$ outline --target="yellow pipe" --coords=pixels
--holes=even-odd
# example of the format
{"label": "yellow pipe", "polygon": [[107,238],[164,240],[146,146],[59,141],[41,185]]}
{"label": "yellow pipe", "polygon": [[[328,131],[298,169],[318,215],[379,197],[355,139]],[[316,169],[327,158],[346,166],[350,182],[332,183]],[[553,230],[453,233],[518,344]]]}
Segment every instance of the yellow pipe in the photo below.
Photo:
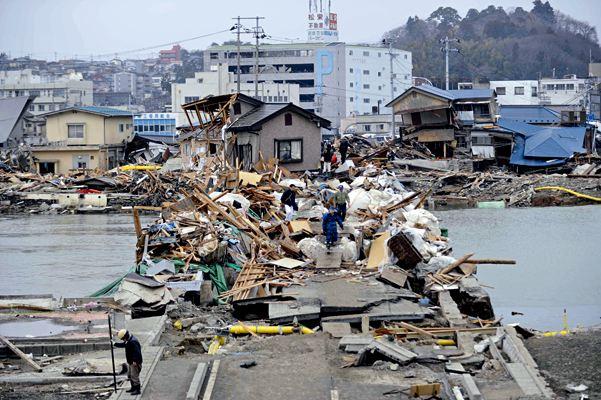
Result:
{"label": "yellow pipe", "polygon": [[[229,334],[240,335],[248,334],[251,332],[259,334],[274,334],[272,335],[292,334],[299,330],[298,328],[291,326],[261,326],[257,325],[253,326],[246,325],[244,326],[236,325],[229,328]],[[300,327],[300,333],[305,334],[312,334],[315,332],[308,328],[304,327]]]}
{"label": "yellow pipe", "polygon": [[570,194],[579,198],[587,199],[592,201],[601,202],[601,198],[592,196],[577,192],[567,188],[559,186],[543,186],[545,187],[540,187],[534,188],[535,191],[550,190],[562,191]]}
{"label": "yellow pipe", "polygon": [[151,170],[157,170],[162,168],[161,166],[153,165],[126,165],[120,167],[119,166],[120,170],[125,171],[136,170],[140,171]]}
{"label": "yellow pipe", "polygon": [[436,344],[442,346],[455,346],[455,341],[451,339],[440,339],[436,341]]}

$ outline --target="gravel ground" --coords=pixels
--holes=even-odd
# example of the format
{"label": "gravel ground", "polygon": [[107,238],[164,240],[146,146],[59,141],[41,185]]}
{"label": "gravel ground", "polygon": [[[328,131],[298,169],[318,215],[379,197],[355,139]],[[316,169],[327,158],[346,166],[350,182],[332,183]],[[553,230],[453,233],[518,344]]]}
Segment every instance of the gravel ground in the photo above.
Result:
{"label": "gravel ground", "polygon": [[587,393],[590,399],[601,399],[601,330],[596,329],[574,334],[564,337],[534,337],[525,342],[528,349],[538,364],[542,373],[558,396],[563,399],[578,399],[580,395],[569,395],[565,389],[567,384],[583,384],[589,387]]}

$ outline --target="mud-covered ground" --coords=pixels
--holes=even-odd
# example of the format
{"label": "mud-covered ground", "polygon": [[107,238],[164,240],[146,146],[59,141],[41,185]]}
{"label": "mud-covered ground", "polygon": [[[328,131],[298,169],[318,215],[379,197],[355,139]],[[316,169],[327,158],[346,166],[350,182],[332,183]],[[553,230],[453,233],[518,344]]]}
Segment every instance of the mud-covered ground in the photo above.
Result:
{"label": "mud-covered ground", "polygon": [[[56,384],[40,385],[32,385],[20,384],[14,385],[0,384],[0,399],[5,400],[81,400],[86,400],[107,399],[112,393],[112,388],[101,389],[91,386],[81,385],[73,386]],[[86,388],[91,390],[91,392],[85,393]],[[80,393],[64,393],[66,392],[82,392]]]}
{"label": "mud-covered ground", "polygon": [[585,392],[592,399],[601,399],[601,329],[596,329],[561,337],[536,337],[529,339],[525,342],[528,349],[538,364],[541,371],[557,395],[564,399],[579,399],[580,395],[570,394],[566,391],[566,384],[584,384],[590,388]]}

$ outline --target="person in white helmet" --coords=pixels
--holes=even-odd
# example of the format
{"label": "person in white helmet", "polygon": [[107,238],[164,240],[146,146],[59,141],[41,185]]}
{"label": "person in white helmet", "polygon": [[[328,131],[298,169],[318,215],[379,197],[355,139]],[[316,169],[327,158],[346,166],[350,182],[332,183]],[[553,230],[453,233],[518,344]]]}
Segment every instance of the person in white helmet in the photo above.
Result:
{"label": "person in white helmet", "polygon": [[139,395],[141,392],[140,378],[139,378],[143,360],[142,355],[141,346],[136,337],[132,335],[125,329],[121,329],[116,336],[123,341],[114,343],[114,346],[120,348],[125,348],[126,359],[128,366],[128,377],[131,383],[131,388],[126,391],[132,395]]}

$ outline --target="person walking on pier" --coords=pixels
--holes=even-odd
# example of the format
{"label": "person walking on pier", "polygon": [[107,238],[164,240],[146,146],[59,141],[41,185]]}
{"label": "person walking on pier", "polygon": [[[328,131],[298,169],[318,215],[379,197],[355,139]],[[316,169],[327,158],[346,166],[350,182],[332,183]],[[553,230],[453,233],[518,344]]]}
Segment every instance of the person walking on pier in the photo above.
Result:
{"label": "person walking on pier", "polygon": [[115,342],[114,347],[125,349],[126,360],[128,365],[128,377],[131,383],[131,388],[126,391],[132,395],[137,395],[141,394],[140,374],[143,360],[142,357],[141,345],[136,337],[130,334],[130,332],[122,328],[117,335],[122,342]]}

